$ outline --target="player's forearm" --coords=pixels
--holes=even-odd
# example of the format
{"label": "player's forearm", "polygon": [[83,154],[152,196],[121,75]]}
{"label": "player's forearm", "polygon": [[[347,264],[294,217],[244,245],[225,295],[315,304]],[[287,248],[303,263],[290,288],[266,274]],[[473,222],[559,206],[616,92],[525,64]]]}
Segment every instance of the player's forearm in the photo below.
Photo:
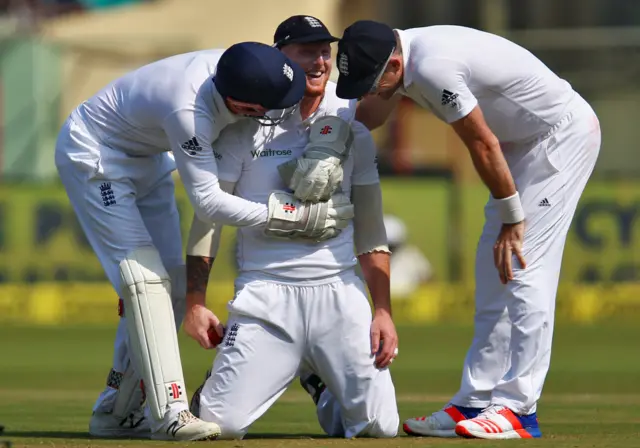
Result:
{"label": "player's forearm", "polygon": [[[186,250],[186,254],[192,256],[198,256],[215,258],[219,247],[223,226],[219,223],[204,222],[194,213],[187,241]],[[227,193],[232,193],[235,188],[235,182],[220,181],[220,188]]]}
{"label": "player's forearm", "polygon": [[245,200],[227,193],[218,188],[210,191],[194,203],[194,209],[200,219],[206,222],[212,222],[239,227],[261,226],[266,223],[268,215],[268,209],[266,205]]}
{"label": "player's forearm", "polygon": [[210,272],[215,258],[210,257],[187,255],[186,259],[187,281],[187,292],[186,296],[187,310],[199,305],[206,306],[206,294]]}
{"label": "player's forearm", "polygon": [[475,167],[479,175],[492,194],[493,198],[500,199],[512,196],[516,193],[516,187],[512,176],[497,139],[493,142],[487,143],[480,141],[476,141],[471,144],[469,150]]}
{"label": "player's forearm", "polygon": [[268,215],[267,205],[243,199],[224,191],[222,183],[218,178],[217,168],[212,148],[202,148],[206,154],[189,157],[180,151],[174,149],[175,162],[182,181],[194,210],[200,220],[206,223],[218,223],[237,227],[254,226],[260,226],[266,223]]}
{"label": "player's forearm", "polygon": [[358,256],[362,271],[371,296],[372,301],[376,312],[386,312],[391,315],[390,277],[390,254],[386,252],[370,252]]}

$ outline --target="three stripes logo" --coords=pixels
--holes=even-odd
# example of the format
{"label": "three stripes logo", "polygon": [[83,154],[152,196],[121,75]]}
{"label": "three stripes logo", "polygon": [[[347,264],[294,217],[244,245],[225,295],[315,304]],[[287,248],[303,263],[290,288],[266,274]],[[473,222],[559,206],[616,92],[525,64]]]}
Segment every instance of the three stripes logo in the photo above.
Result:
{"label": "three stripes logo", "polygon": [[444,89],[442,93],[441,103],[443,107],[449,105],[453,108],[457,108],[458,104],[456,100],[459,96],[459,94],[455,93],[452,92],[446,89]]}
{"label": "three stripes logo", "polygon": [[181,148],[186,151],[189,155],[196,155],[197,152],[202,151],[202,147],[198,142],[196,137],[194,137],[189,140],[185,142],[181,145]]}
{"label": "three stripes logo", "polygon": [[550,207],[551,205],[547,198],[545,198],[541,200],[538,205],[541,207]]}

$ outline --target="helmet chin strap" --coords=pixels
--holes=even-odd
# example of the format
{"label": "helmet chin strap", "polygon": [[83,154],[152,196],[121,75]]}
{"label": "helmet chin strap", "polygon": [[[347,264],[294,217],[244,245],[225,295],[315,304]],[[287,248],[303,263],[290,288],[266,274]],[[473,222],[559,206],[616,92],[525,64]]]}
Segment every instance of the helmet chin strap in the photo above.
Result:
{"label": "helmet chin strap", "polygon": [[280,115],[276,117],[272,117],[266,114],[260,117],[245,115],[247,117],[252,119],[260,124],[260,125],[270,127],[279,125],[285,121],[295,113],[298,109],[299,105],[296,105],[286,109],[281,110]]}

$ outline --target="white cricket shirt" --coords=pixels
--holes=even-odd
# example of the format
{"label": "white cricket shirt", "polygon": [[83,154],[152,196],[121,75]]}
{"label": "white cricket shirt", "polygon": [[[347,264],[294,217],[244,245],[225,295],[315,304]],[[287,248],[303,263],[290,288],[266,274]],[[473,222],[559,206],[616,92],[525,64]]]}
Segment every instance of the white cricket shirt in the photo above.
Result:
{"label": "white cricket shirt", "polygon": [[[218,161],[220,180],[235,183],[235,195],[254,202],[266,203],[272,190],[288,190],[279,174],[277,166],[291,159],[301,156],[308,141],[308,128],[310,123],[325,115],[337,115],[351,123],[355,112],[355,101],[340,100],[335,94],[335,83],[329,82],[322,102],[315,114],[304,122],[297,113],[276,128],[259,127],[249,122],[237,123],[228,127],[213,145]],[[282,240],[266,237],[259,228],[238,228],[237,260],[240,272],[259,271],[284,278],[299,279],[321,278],[334,275],[355,265],[357,260],[354,252],[353,227],[351,223],[339,236],[321,243]],[[350,197],[351,185],[367,185],[379,182],[376,160],[376,149],[370,133],[360,122],[352,122],[355,140],[349,157],[343,165],[344,176],[341,190]]]}
{"label": "white cricket shirt", "polygon": [[401,30],[396,30],[400,38],[405,63],[404,86],[399,92],[409,97],[447,123],[451,123],[469,114],[475,106],[479,105],[489,126],[501,143],[523,141],[546,132],[568,112],[567,106],[574,96],[574,91],[568,82],[560,78],[528,50],[499,36],[466,27],[443,25]]}
{"label": "white cricket shirt", "polygon": [[[72,120],[82,122],[98,144],[99,157],[109,161],[108,151],[118,151],[132,157],[152,156],[172,150],[179,174],[196,213],[202,221],[214,221],[237,226],[260,225],[266,223],[267,209],[265,205],[241,200],[222,191],[219,187],[216,162],[211,145],[225,127],[241,119],[227,109],[212,80],[217,64],[224,50],[204,50],[171,57],[149,64],[127,74],[113,82],[76,108],[72,115]],[[81,154],[74,154],[77,159],[83,158]],[[123,157],[110,159],[122,161]]]}

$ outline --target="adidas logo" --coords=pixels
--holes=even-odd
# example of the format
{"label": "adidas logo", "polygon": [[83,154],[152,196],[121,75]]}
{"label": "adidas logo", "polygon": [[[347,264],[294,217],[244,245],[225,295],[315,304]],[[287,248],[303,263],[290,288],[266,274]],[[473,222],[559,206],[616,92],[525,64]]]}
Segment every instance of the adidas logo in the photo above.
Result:
{"label": "adidas logo", "polygon": [[449,105],[453,108],[454,108],[458,106],[457,102],[455,101],[459,96],[459,94],[451,92],[451,91],[444,89],[442,94],[441,103],[444,106]]}
{"label": "adidas logo", "polygon": [[202,148],[198,142],[196,137],[192,138],[181,145],[181,148],[186,151],[189,155],[196,155],[196,153],[202,150]]}
{"label": "adidas logo", "polygon": [[550,207],[551,205],[547,198],[545,198],[541,200],[538,205],[541,207]]}

